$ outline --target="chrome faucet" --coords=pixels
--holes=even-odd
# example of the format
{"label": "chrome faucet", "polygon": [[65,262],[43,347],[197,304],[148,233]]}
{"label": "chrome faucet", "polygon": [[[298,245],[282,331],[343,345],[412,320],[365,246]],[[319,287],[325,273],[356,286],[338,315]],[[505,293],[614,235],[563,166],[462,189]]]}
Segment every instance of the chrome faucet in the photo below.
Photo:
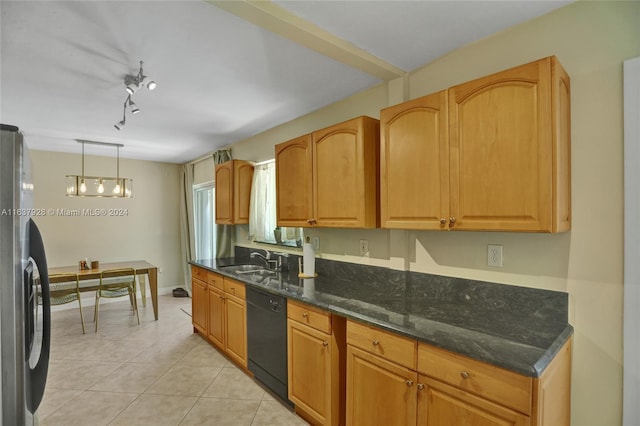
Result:
{"label": "chrome faucet", "polygon": [[266,253],[264,255],[260,253],[255,251],[250,253],[250,258],[255,258],[257,257],[261,259],[265,262],[267,269],[273,269],[277,265],[277,261],[275,260],[270,260],[271,254],[269,251],[265,249],[261,249]]}
{"label": "chrome faucet", "polygon": [[283,263],[283,258],[288,258],[289,254],[288,253],[280,252],[274,252],[271,254],[279,256],[277,258],[276,269],[277,271],[288,272],[288,262],[284,264]]}

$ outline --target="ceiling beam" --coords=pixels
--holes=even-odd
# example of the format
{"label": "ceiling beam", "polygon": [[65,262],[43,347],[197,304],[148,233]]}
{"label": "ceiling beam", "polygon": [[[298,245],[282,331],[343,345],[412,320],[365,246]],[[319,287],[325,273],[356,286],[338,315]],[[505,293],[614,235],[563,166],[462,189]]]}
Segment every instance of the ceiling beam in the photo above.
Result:
{"label": "ceiling beam", "polygon": [[245,0],[239,1],[217,0],[205,0],[208,2],[247,21],[336,60],[364,72],[386,81],[406,75],[405,71],[383,60],[303,19],[270,1],[263,1]]}

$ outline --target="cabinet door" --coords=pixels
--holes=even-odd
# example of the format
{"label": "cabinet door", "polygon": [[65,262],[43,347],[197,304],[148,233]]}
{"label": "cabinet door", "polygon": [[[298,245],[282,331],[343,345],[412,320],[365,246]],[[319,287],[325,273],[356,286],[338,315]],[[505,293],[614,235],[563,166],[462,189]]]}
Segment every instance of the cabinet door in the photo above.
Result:
{"label": "cabinet door", "polygon": [[523,231],[551,231],[553,206],[552,201],[553,134],[552,127],[550,57],[543,60],[521,66],[456,86],[449,89],[450,151],[451,215],[456,219],[451,229]]}
{"label": "cabinet door", "polygon": [[233,210],[233,224],[245,224],[249,223],[250,197],[254,167],[250,162],[234,160],[234,174],[233,179],[234,183]]}
{"label": "cabinet door", "polygon": [[418,426],[472,425],[477,426],[530,426],[530,418],[522,414],[468,393],[455,387],[447,385],[436,380],[420,375],[419,379],[418,402]]}
{"label": "cabinet door", "polygon": [[207,284],[197,279],[192,279],[192,321],[195,328],[205,336],[207,332],[207,305],[208,301],[207,292]]}
{"label": "cabinet door", "polygon": [[224,300],[224,293],[212,285],[208,285],[208,305],[209,309],[208,326],[208,339],[221,348],[224,348],[224,334],[225,326],[224,321],[225,317]]}
{"label": "cabinet door", "polygon": [[246,367],[247,363],[246,325],[246,308],[245,301],[229,294],[225,294],[226,326],[226,342],[225,349],[228,355],[236,361],[241,366]]}
{"label": "cabinet door", "polygon": [[331,372],[331,351],[334,349],[329,335],[321,332],[292,320],[288,320],[288,396],[290,400],[300,407],[316,421],[320,424],[327,425],[332,425],[331,411],[331,397],[332,393]]}
{"label": "cabinet door", "polygon": [[440,92],[382,110],[380,115],[381,139],[380,175],[381,215],[381,224],[382,228],[411,229],[448,229],[449,209],[449,145],[447,122],[447,90]]}
{"label": "cabinet door", "polygon": [[313,216],[312,175],[312,159],[311,136],[309,134],[275,146],[276,174],[276,194],[277,226],[308,227]]}
{"label": "cabinet door", "polygon": [[417,373],[351,346],[347,344],[347,400],[346,417],[348,426],[369,425],[416,425],[417,383]]}
{"label": "cabinet door", "polygon": [[233,224],[233,162],[232,160],[215,166],[215,182],[216,188],[215,192],[216,206],[216,224]]}
{"label": "cabinet door", "polygon": [[317,226],[353,228],[374,228],[379,225],[378,193],[379,143],[379,121],[368,117],[360,117],[312,133],[313,153],[313,167],[314,217]]}

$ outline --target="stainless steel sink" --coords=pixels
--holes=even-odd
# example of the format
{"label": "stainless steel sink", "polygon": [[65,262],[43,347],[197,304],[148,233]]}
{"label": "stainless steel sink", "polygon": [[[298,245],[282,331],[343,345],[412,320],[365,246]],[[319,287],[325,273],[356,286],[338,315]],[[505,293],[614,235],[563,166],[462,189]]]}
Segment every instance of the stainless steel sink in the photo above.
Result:
{"label": "stainless steel sink", "polygon": [[234,273],[239,274],[252,274],[262,276],[267,276],[275,274],[276,272],[257,265],[244,264],[246,265],[234,265],[224,266],[220,267],[220,269]]}

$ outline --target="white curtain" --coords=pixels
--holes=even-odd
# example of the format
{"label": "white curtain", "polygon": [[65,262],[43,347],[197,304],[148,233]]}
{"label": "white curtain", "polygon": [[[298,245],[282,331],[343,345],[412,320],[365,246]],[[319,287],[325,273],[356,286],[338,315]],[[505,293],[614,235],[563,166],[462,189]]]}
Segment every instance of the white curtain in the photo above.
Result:
{"label": "white curtain", "polygon": [[251,192],[250,207],[249,233],[251,238],[256,241],[275,241],[274,232],[276,224],[276,183],[275,160],[267,163],[256,165],[254,169],[253,179]]}

